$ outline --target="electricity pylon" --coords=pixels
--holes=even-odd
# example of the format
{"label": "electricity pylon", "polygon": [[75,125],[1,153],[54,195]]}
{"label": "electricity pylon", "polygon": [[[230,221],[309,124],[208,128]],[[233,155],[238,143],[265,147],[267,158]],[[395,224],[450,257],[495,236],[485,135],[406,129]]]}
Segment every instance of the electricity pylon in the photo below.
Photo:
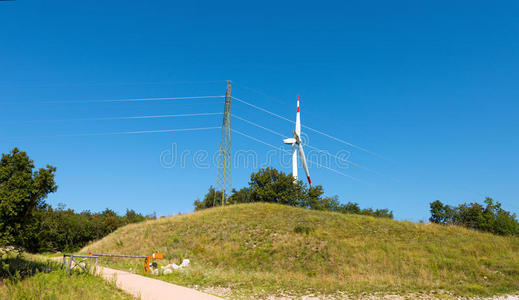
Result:
{"label": "electricity pylon", "polygon": [[[225,205],[226,197],[226,193],[230,194],[232,185],[231,166],[231,95],[231,81],[229,80],[227,84],[222,128],[221,135],[221,139],[218,158],[217,167],[216,190],[221,186],[221,205]],[[217,203],[216,194],[215,190],[213,204],[215,207]]]}

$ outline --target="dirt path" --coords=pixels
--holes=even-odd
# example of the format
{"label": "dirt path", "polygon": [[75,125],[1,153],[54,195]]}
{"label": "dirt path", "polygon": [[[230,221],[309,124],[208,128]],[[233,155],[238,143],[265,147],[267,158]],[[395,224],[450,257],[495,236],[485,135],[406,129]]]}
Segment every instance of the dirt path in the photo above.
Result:
{"label": "dirt path", "polygon": [[[216,300],[221,298],[192,289],[180,286],[156,279],[151,278],[127,272],[104,267],[98,267],[97,272],[98,275],[109,281],[114,281],[117,287],[130,294],[143,300],[152,300],[173,299],[177,300],[187,299]],[[62,258],[57,257],[52,259],[61,262]]]}

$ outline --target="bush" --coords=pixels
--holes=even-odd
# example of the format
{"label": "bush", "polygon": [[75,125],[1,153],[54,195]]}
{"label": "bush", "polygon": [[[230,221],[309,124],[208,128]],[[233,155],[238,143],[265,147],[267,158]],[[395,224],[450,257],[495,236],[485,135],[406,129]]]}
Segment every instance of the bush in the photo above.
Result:
{"label": "bush", "polygon": [[311,227],[299,225],[295,227],[294,230],[295,233],[300,233],[309,234],[315,230],[313,227]]}
{"label": "bush", "polygon": [[477,203],[462,204],[456,207],[446,205],[439,201],[435,201],[430,204],[431,216],[429,220],[433,223],[458,225],[472,229],[489,232],[501,235],[519,235],[519,223],[516,218],[516,215],[509,212],[501,208],[501,203],[495,202],[492,198],[488,197],[484,201],[485,205]]}

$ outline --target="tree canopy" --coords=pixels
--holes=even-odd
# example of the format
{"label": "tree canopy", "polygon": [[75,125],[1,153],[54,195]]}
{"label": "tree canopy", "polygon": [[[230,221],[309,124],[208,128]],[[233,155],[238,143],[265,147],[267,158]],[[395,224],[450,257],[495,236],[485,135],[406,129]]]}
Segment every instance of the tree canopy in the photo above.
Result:
{"label": "tree canopy", "polygon": [[36,208],[42,206],[47,195],[58,190],[54,180],[55,167],[48,165],[44,168],[36,170],[33,162],[24,151],[14,148],[9,154],[2,154],[0,161],[0,244],[19,243],[23,243],[24,237],[24,230],[27,224],[31,223],[34,217],[33,213]]}

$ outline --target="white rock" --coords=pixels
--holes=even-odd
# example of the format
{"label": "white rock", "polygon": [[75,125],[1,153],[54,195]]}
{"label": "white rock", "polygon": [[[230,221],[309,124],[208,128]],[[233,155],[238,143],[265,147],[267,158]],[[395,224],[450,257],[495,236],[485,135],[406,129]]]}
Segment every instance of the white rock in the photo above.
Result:
{"label": "white rock", "polygon": [[165,269],[163,272],[163,275],[167,275],[172,273],[173,271],[172,270],[168,268],[169,269]]}
{"label": "white rock", "polygon": [[186,267],[190,264],[190,260],[188,259],[184,259],[181,264],[180,267]]}

